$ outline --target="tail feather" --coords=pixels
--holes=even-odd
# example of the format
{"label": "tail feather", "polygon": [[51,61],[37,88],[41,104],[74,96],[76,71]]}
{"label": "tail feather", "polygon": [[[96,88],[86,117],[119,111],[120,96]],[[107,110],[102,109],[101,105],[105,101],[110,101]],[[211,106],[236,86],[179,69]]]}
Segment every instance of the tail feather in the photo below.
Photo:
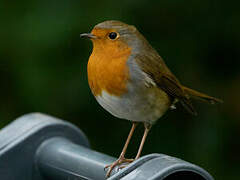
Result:
{"label": "tail feather", "polygon": [[192,104],[190,100],[191,99],[185,98],[184,98],[180,100],[180,102],[187,111],[191,114],[195,116],[197,115],[197,113]]}
{"label": "tail feather", "polygon": [[213,97],[207,95],[194,90],[187,87],[182,86],[184,90],[190,97],[195,98],[200,100],[205,101],[211,104],[223,103],[224,102],[220,99]]}

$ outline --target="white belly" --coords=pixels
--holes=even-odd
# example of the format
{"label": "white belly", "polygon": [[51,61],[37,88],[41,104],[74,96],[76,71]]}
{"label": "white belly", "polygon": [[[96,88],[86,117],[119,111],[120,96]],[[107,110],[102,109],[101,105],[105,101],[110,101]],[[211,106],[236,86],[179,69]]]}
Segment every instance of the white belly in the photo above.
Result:
{"label": "white belly", "polygon": [[153,123],[158,119],[166,112],[170,105],[170,102],[169,98],[166,93],[155,87],[151,87],[151,88],[146,87],[143,89],[135,89],[130,88],[130,90],[127,94],[120,96],[122,97],[118,97],[108,94],[107,92],[103,91],[101,95],[97,96],[96,98],[99,104],[105,109],[113,115],[119,118],[125,119],[138,122],[147,122],[152,124]]}

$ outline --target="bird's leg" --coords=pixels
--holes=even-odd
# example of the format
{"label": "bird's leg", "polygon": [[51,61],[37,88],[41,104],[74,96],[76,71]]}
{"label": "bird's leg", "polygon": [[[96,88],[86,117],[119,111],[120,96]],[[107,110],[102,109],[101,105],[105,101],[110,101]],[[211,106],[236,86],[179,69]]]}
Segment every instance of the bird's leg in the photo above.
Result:
{"label": "bird's leg", "polygon": [[142,138],[141,143],[139,147],[138,152],[135,158],[136,161],[140,156],[144,145],[144,144],[149,131],[150,131],[152,125],[147,123],[144,123],[145,131],[144,129],[144,134]]}
{"label": "bird's leg", "polygon": [[[144,144],[149,131],[150,131],[152,125],[147,123],[144,123],[144,125],[145,129],[144,134],[142,138],[141,143],[139,147],[138,152],[134,160],[136,160],[140,157]],[[126,165],[123,165],[119,167],[121,169],[126,167]]]}
{"label": "bird's leg", "polygon": [[133,124],[128,136],[128,137],[121,153],[119,157],[116,161],[111,164],[106,166],[105,169],[108,168],[108,170],[106,176],[107,177],[109,177],[113,169],[117,166],[121,164],[126,162],[130,163],[135,160],[133,159],[126,159],[125,156],[126,151],[132,136],[135,129],[137,125],[136,121],[135,123],[134,121]]}

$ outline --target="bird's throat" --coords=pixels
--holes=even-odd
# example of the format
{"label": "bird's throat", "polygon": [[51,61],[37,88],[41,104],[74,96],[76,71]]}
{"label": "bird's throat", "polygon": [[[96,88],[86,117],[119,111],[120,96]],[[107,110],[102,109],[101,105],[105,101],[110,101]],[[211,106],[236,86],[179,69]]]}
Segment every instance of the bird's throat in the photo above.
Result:
{"label": "bird's throat", "polygon": [[112,46],[108,47],[105,47],[103,51],[103,49],[98,49],[98,47],[94,47],[93,51],[90,57],[88,64],[88,80],[90,87],[92,91],[95,96],[101,95],[101,94],[103,90],[112,95],[119,96],[127,92],[127,85],[129,78],[129,69],[127,65],[127,61],[131,53],[131,49],[129,48],[121,49],[121,51],[115,52],[114,48]]}

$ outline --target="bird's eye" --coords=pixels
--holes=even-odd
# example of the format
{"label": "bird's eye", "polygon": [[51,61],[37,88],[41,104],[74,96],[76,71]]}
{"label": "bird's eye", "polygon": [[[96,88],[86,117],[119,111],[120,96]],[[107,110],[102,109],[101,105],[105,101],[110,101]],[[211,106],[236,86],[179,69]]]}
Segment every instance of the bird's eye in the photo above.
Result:
{"label": "bird's eye", "polygon": [[118,36],[116,32],[110,32],[108,36],[111,40],[113,40],[117,38],[117,36]]}

